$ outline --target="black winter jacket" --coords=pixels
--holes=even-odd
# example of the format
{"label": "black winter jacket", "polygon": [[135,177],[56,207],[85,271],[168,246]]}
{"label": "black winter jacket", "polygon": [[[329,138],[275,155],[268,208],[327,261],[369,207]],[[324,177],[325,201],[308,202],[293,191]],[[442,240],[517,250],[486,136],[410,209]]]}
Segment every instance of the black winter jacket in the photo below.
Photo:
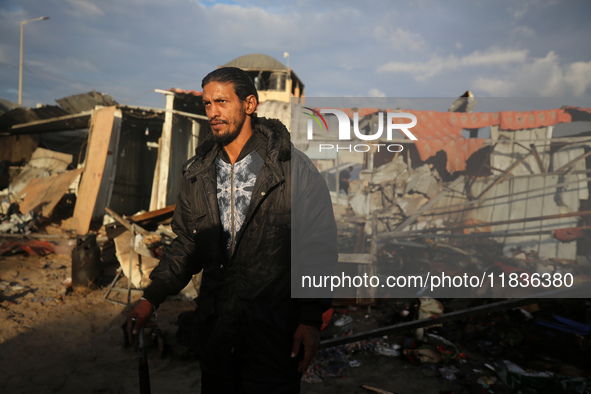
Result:
{"label": "black winter jacket", "polygon": [[243,225],[237,236],[235,251],[230,261],[226,264],[222,242],[222,228],[217,204],[215,163],[220,147],[211,138],[205,141],[196,149],[196,155],[185,166],[180,192],[172,222],[172,229],[178,236],[151,274],[152,284],[145,290],[144,297],[157,307],[169,295],[175,295],[186,286],[193,275],[204,269],[197,310],[201,321],[212,319],[219,328],[213,330],[226,339],[231,328],[241,324],[241,312],[247,304],[256,304],[271,324],[286,332],[293,332],[299,323],[320,326],[322,313],[330,306],[330,300],[309,298],[295,299],[291,297],[290,286],[292,279],[297,286],[301,267],[311,266],[322,267],[324,273],[331,273],[337,261],[336,228],[327,185],[309,159],[291,144],[288,132],[282,123],[274,119],[258,118],[253,128],[267,143],[266,155],[252,193],[250,206]]}

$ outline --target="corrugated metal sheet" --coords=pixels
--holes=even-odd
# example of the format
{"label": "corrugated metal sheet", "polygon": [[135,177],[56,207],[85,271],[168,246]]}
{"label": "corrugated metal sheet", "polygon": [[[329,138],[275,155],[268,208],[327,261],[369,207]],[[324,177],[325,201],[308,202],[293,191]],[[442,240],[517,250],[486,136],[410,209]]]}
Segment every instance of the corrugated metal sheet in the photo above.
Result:
{"label": "corrugated metal sheet", "polygon": [[93,91],[93,92],[70,96],[55,101],[61,106],[52,106],[48,105],[37,108],[22,108],[24,107],[15,108],[5,113],[0,116],[0,130],[4,130],[14,125],[62,117],[67,115],[76,114],[94,109],[96,105],[108,106],[117,104],[109,95]]}
{"label": "corrugated metal sheet", "polygon": [[0,130],[4,130],[9,128],[14,125],[42,120],[64,116],[69,114],[65,110],[58,106],[44,106],[39,108],[21,108],[23,107],[16,108],[5,113],[0,116]]}
{"label": "corrugated metal sheet", "polygon": [[[503,170],[508,168],[515,162],[524,156],[529,153],[529,146],[533,140],[539,140],[534,143],[541,159],[545,169],[547,169],[550,161],[549,150],[549,141],[543,141],[552,137],[552,128],[550,127],[512,131],[507,131],[499,130],[498,126],[491,126],[491,139],[495,141],[495,147],[491,156],[491,166],[495,168]],[[540,173],[540,169],[534,156],[530,155],[525,161],[514,169],[511,174],[515,176]],[[514,142],[520,140],[524,141],[521,145]]]}
{"label": "corrugated metal sheet", "polygon": [[150,202],[151,190],[158,153],[158,148],[149,148],[157,144],[162,132],[163,115],[154,113],[147,114],[144,119],[139,118],[131,109],[123,108],[122,113],[122,118],[115,160],[116,168],[109,208],[122,215],[132,215],[141,210],[148,210]]}
{"label": "corrugated metal sheet", "polygon": [[74,114],[86,111],[93,110],[97,105],[106,106],[110,106],[118,104],[110,95],[94,91],[91,92],[69,96],[64,98],[55,100],[64,110],[71,114]]}
{"label": "corrugated metal sheet", "polygon": [[[428,227],[442,227],[441,223],[450,226],[477,223],[487,223],[560,214],[578,211],[580,200],[589,198],[585,175],[571,174],[565,176],[541,174],[509,178],[492,188],[479,205],[457,207],[470,201],[464,193],[463,185],[458,185],[454,191],[447,191],[435,206],[441,212],[450,212],[443,215],[429,216]],[[535,251],[543,258],[555,258],[574,259],[576,255],[576,242],[563,243],[553,238],[551,234],[538,234],[494,238],[504,245],[504,251],[509,254],[511,250]],[[491,232],[495,233],[534,232],[553,230],[560,228],[576,227],[579,219],[575,217],[480,227],[470,232]],[[553,156],[553,161],[565,163],[579,156],[584,149],[580,148],[556,152]],[[477,195],[491,183],[492,179],[479,179],[472,186],[472,194]],[[584,161],[580,161],[575,169],[584,169]],[[578,180],[580,182],[562,186],[555,185]]]}

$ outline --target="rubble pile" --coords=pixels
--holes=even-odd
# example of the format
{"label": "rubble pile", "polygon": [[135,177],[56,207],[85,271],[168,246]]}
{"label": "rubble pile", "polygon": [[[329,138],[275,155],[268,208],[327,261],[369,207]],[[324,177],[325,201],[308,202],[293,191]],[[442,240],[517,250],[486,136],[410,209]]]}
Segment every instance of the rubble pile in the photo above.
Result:
{"label": "rubble pile", "polygon": [[[364,218],[373,216],[379,218],[378,233],[393,231],[400,223],[426,204],[431,198],[437,194],[441,187],[441,178],[435,168],[431,165],[425,164],[418,167],[409,169],[402,156],[396,156],[394,160],[377,168],[373,171],[361,171],[359,178],[351,182],[346,206],[351,209],[342,210],[341,218],[356,217]],[[366,233],[371,236],[371,226],[366,226]],[[344,200],[340,197],[339,204]]]}

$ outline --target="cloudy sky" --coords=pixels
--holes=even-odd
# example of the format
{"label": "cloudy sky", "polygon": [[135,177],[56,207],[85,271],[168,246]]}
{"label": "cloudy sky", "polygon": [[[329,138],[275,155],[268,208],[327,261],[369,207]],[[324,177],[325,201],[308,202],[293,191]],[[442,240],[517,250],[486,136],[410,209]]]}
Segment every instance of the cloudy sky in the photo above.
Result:
{"label": "cloudy sky", "polygon": [[18,102],[20,21],[49,15],[49,20],[33,22],[25,26],[24,53],[24,105],[54,104],[54,99],[92,90],[108,93],[121,104],[163,106],[163,100],[153,89],[183,88],[200,90],[200,79],[214,68],[244,54],[265,53],[287,64],[284,52],[289,52],[289,65],[306,85],[306,96],[319,97],[355,96],[384,97],[456,97],[469,89],[478,97],[591,97],[591,5],[589,1],[528,0],[512,1],[457,0],[377,1],[331,0],[325,1],[298,0],[281,2],[266,0],[216,2],[203,0],[0,0],[0,99]]}

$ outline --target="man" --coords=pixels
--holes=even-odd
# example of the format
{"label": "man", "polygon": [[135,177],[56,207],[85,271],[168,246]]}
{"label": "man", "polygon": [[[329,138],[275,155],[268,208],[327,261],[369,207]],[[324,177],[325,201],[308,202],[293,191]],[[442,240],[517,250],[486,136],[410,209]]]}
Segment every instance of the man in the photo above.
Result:
{"label": "man", "polygon": [[[152,280],[139,304],[128,314],[128,330],[135,334],[166,296],[178,293],[197,272],[204,270],[196,312],[199,320],[199,348],[202,377],[202,393],[298,393],[301,378],[318,347],[322,314],[330,305],[330,301],[319,299],[293,299],[290,287],[293,273],[297,274],[302,265],[316,264],[329,269],[337,260],[336,230],[328,188],[310,161],[290,143],[288,132],[280,121],[256,117],[258,94],[249,76],[239,68],[225,67],[211,72],[202,81],[203,101],[213,134],[197,148],[196,155],[186,164],[172,225],[177,237],[150,276]],[[297,220],[291,221],[292,209]],[[291,255],[292,242],[296,253]]]}
{"label": "man", "polygon": [[339,188],[340,190],[344,190],[345,194],[348,194],[350,183],[351,172],[353,171],[353,167],[349,165],[348,169],[345,169],[340,172],[339,177]]}

